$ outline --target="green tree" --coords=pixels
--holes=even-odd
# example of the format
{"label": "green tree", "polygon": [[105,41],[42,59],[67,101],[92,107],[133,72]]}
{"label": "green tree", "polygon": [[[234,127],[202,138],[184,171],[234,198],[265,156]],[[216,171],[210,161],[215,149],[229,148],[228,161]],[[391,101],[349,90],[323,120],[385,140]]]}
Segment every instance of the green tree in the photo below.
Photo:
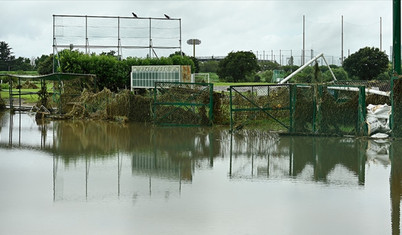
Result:
{"label": "green tree", "polygon": [[106,87],[112,90],[117,90],[121,88],[127,88],[130,84],[130,78],[131,66],[142,65],[190,65],[194,70],[194,64],[190,57],[185,56],[175,55],[171,57],[151,58],[147,58],[143,59],[130,57],[126,59],[120,60],[117,57],[105,54],[101,55],[92,54],[88,55],[78,51],[64,50],[57,55],[60,62],[60,67],[58,71],[68,73],[95,74],[97,78],[97,83],[100,88]]}
{"label": "green tree", "polygon": [[[335,76],[338,81],[345,80],[351,80],[348,77],[347,72],[341,67],[337,68],[331,68]],[[323,73],[324,81],[332,81],[333,79],[331,72],[328,69]]]}
{"label": "green tree", "polygon": [[208,60],[210,61],[205,61],[200,63],[200,72],[205,73],[207,72],[212,73],[216,73],[218,69],[219,62],[215,60]]}
{"label": "green tree", "polygon": [[200,71],[200,64],[198,59],[194,57],[188,57],[193,61],[194,65],[194,71],[195,73],[199,73]]}
{"label": "green tree", "polygon": [[34,70],[34,66],[31,64],[31,60],[29,58],[19,57],[18,58],[11,61],[10,64],[10,70],[17,71],[21,70],[24,71],[30,71]]}
{"label": "green tree", "polygon": [[15,58],[16,57],[12,56],[11,48],[9,46],[5,41],[1,41],[0,44],[0,71],[10,70],[11,64],[11,60],[12,62]]}
{"label": "green tree", "polygon": [[236,52],[232,52],[227,55],[224,59],[220,61],[217,73],[219,77],[226,81],[233,82],[237,82],[246,81],[248,77],[254,77],[254,75],[259,69],[256,56],[252,52],[244,51],[240,51]]}
{"label": "green tree", "polygon": [[271,70],[275,70],[280,69],[281,66],[275,61],[261,61],[257,64],[259,64],[261,71]]}
{"label": "green tree", "polygon": [[376,79],[378,75],[379,75],[387,70],[389,62],[388,57],[385,53],[381,51],[377,48],[371,47],[366,47],[361,49],[344,60],[343,67],[350,77],[356,77],[361,80],[369,80]]}
{"label": "green tree", "polygon": [[53,71],[53,54],[49,54],[51,55],[42,55],[41,57],[37,57],[35,61],[36,67],[37,70],[40,75],[49,74],[51,74]]}

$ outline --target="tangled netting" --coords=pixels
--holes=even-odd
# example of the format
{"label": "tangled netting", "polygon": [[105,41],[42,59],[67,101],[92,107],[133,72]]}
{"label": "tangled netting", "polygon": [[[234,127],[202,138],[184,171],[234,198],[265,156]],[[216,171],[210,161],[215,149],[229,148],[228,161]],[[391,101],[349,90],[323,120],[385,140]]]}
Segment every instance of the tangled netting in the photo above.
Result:
{"label": "tangled netting", "polygon": [[402,135],[402,125],[400,125],[402,122],[402,79],[400,78],[395,80],[394,79],[393,94],[393,102],[394,100],[393,107],[393,115],[394,121],[393,119],[394,124],[393,129],[393,133],[395,137],[401,137]]}
{"label": "tangled netting", "polygon": [[161,125],[212,125],[213,121],[213,104],[212,100],[213,94],[212,89],[213,89],[211,84],[197,83],[192,84],[188,83],[160,82],[156,84],[156,88],[154,91],[154,95],[155,101],[153,109],[154,113],[154,120],[156,124]]}
{"label": "tangled netting", "polygon": [[94,93],[84,89],[80,96],[72,99],[64,105],[65,109],[65,116],[69,118],[86,119],[84,118],[109,120],[128,121],[151,122],[151,112],[152,98],[136,95],[127,90],[122,91],[118,93],[112,93],[109,89],[105,89],[100,92]]}
{"label": "tangled netting", "polygon": [[1,93],[0,96],[0,110],[2,110],[6,108],[5,102],[1,97]]}

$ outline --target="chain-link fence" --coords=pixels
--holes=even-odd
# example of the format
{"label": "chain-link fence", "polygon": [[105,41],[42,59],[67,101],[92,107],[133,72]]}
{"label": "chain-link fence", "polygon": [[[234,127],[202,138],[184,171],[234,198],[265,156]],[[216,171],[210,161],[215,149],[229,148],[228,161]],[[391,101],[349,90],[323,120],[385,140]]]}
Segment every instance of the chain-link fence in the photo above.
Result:
{"label": "chain-link fence", "polygon": [[294,118],[294,132],[299,133],[309,133],[335,135],[367,135],[367,126],[365,121],[366,117],[365,90],[365,86],[327,85],[296,85],[297,89],[296,96]]}
{"label": "chain-link fence", "polygon": [[82,91],[87,90],[95,93],[97,89],[96,79],[95,75],[87,74],[79,74],[53,73],[55,74],[33,76],[23,75],[6,75],[8,78],[8,93],[10,108],[14,108],[15,105],[19,105],[20,109],[23,104],[29,102],[28,106],[36,105],[38,108],[43,107],[61,114],[67,113],[71,107],[71,103],[75,102],[81,94]]}
{"label": "chain-link fence", "polygon": [[51,91],[49,93],[49,104],[53,107],[57,107],[59,114],[65,114],[71,111],[74,105],[79,103],[81,99],[82,92],[85,91],[93,93],[97,93],[97,88],[96,77],[93,75],[85,75],[63,74],[53,76],[45,77],[43,81],[46,86],[50,86]]}
{"label": "chain-link fence", "polygon": [[289,85],[255,85],[253,86],[230,86],[230,116],[231,130],[234,131],[241,129],[246,125],[251,126],[265,127],[276,130],[288,130],[291,126],[290,120],[291,114],[290,95],[291,91]]}
{"label": "chain-link fence", "polygon": [[169,82],[155,82],[153,112],[155,124],[160,125],[196,126],[207,125],[211,125],[213,121],[213,84],[205,83],[191,83]]}
{"label": "chain-link fence", "polygon": [[332,85],[271,85],[249,86],[230,86],[230,100],[231,130],[234,131],[241,129],[246,126],[293,133],[335,135],[363,135],[367,134],[366,115],[366,109],[365,86]]}
{"label": "chain-link fence", "polygon": [[402,79],[396,77],[392,79],[392,92],[391,96],[392,104],[392,112],[391,119],[390,123],[392,131],[394,137],[401,137],[402,135]]}

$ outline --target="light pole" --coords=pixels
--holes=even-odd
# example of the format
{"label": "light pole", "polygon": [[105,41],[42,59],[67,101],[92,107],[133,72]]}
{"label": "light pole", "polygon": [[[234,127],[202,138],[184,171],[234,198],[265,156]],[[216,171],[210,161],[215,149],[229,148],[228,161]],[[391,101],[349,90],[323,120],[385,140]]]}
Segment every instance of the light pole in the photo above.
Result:
{"label": "light pole", "polygon": [[197,39],[189,39],[188,41],[187,39],[187,44],[192,45],[193,45],[193,56],[195,59],[195,45],[197,45],[201,44],[201,40]]}

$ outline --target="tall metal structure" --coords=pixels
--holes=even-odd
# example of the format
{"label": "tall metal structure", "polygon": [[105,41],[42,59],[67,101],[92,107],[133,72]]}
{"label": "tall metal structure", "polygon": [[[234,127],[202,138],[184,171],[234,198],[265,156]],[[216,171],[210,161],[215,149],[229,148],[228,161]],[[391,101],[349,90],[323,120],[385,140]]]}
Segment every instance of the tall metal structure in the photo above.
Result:
{"label": "tall metal structure", "polygon": [[344,57],[344,36],[343,21],[343,14],[341,17],[341,65],[343,65]]}
{"label": "tall metal structure", "polygon": [[302,65],[305,64],[305,15],[303,15],[303,42],[302,57],[302,63],[301,63]]}
{"label": "tall metal structure", "polygon": [[195,46],[201,44],[201,40],[197,39],[189,39],[188,41],[187,39],[187,44],[192,45],[193,47],[193,56],[195,59]]}
{"label": "tall metal structure", "polygon": [[123,54],[123,50],[144,50],[147,57],[158,57],[156,50],[165,50],[182,51],[181,26],[181,19],[169,17],[139,17],[133,13],[133,17],[109,16],[68,15],[53,15],[53,53],[56,54],[61,50],[66,49],[82,49],[86,54],[91,53],[91,50],[97,51],[108,50],[115,50],[119,59]]}
{"label": "tall metal structure", "polygon": [[399,75],[401,74],[401,0],[393,0],[393,51],[392,55],[393,69],[393,73]]}

